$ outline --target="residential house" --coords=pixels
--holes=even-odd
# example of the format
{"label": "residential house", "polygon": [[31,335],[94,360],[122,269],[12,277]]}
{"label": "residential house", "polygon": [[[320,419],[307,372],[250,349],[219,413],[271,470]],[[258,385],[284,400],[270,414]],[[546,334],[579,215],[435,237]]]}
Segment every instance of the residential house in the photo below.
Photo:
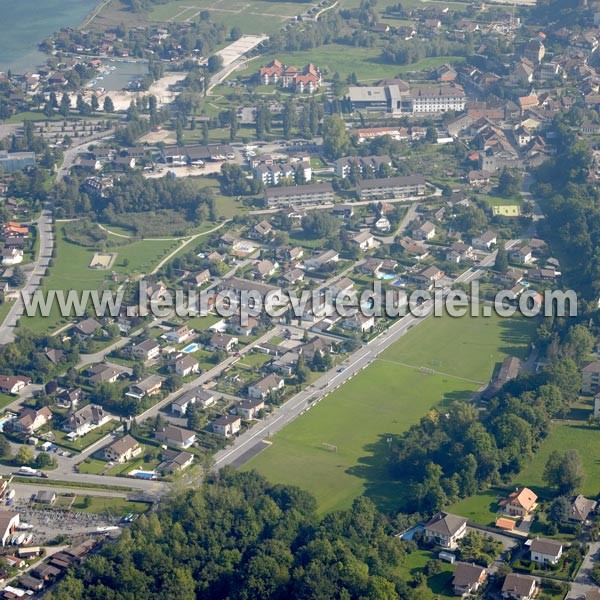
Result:
{"label": "residential house", "polygon": [[104,448],[104,457],[109,461],[123,463],[128,461],[140,455],[142,451],[142,448],[136,439],[129,435],[126,435]]}
{"label": "residential house", "polygon": [[423,241],[426,240],[430,240],[434,238],[436,234],[436,229],[434,224],[429,221],[427,221],[412,230],[412,236],[414,239]]}
{"label": "residential house", "polygon": [[509,256],[511,261],[523,264],[528,264],[532,262],[533,258],[532,251],[529,246],[525,245],[516,248],[509,251]]}
{"label": "residential house", "polygon": [[264,399],[260,398],[261,399],[252,399],[244,400],[240,401],[236,407],[236,411],[238,415],[242,416],[245,420],[251,420],[257,418],[258,413],[265,408],[265,404]]}
{"label": "residential house", "polygon": [[563,553],[563,547],[562,543],[553,540],[536,538],[537,539],[532,540],[530,546],[531,560],[535,562],[539,565],[544,565],[549,564],[556,565]]}
{"label": "residential house", "polygon": [[368,316],[359,312],[347,318],[342,322],[342,326],[346,329],[357,331],[361,333],[367,332],[373,329],[375,325],[375,319],[373,315]]}
{"label": "residential house", "polygon": [[268,239],[272,235],[273,231],[273,227],[268,221],[264,220],[254,226],[250,232],[249,236],[257,239]]}
{"label": "residential house", "polygon": [[248,397],[255,399],[265,399],[272,393],[280,391],[285,387],[285,383],[284,379],[274,374],[269,374],[248,387]]}
{"label": "residential house", "polygon": [[92,318],[89,318],[75,324],[73,328],[77,336],[84,339],[88,338],[94,335],[101,328],[101,324],[96,320]]}
{"label": "residential house", "polygon": [[371,249],[375,246],[375,240],[372,234],[367,231],[362,231],[352,236],[352,242],[358,245],[361,251],[366,252]]}
{"label": "residential house", "polygon": [[237,433],[241,428],[241,417],[236,415],[226,415],[218,417],[215,421],[212,422],[212,428],[214,432],[228,438]]}
{"label": "residential house", "polygon": [[303,269],[298,268],[294,268],[281,274],[278,279],[279,284],[285,287],[291,285],[295,285],[303,281],[305,277],[305,273]]}
{"label": "residential house", "polygon": [[488,230],[477,237],[473,238],[472,243],[473,247],[480,250],[490,250],[493,246],[497,244],[497,235],[493,230]]}
{"label": "residential house", "polygon": [[488,171],[484,170],[472,170],[467,174],[467,179],[470,185],[476,187],[486,185],[489,183],[491,175]]}
{"label": "residential house", "polygon": [[337,263],[339,260],[339,253],[333,250],[326,250],[310,258],[306,263],[307,269],[320,269],[327,265]]}
{"label": "residential house", "polygon": [[193,332],[186,323],[185,325],[178,326],[165,333],[162,337],[166,340],[170,342],[178,344],[182,343],[188,339],[192,334]]}
{"label": "residential house", "polygon": [[175,359],[172,365],[174,369],[175,373],[182,377],[187,377],[191,375],[199,372],[199,364],[198,360],[188,353]]}
{"label": "residential house", "polygon": [[189,406],[197,403],[204,408],[211,406],[217,401],[217,396],[213,391],[199,387],[185,393],[176,399],[171,405],[171,411],[176,415],[182,417],[186,415]]}
{"label": "residential house", "polygon": [[456,549],[458,540],[466,535],[467,527],[467,519],[444,512],[439,512],[424,526],[425,538],[434,542],[442,548],[451,549]]}
{"label": "residential house", "polygon": [[160,430],[156,432],[155,437],[159,441],[169,445],[184,449],[193,445],[196,440],[196,434],[192,431],[187,430],[173,425],[167,425]]}
{"label": "residential house", "polygon": [[155,374],[145,374],[139,382],[129,386],[126,396],[128,396],[140,400],[145,397],[150,397],[160,393],[162,387],[162,383],[166,380],[162,377]]}
{"label": "residential house", "polygon": [[21,376],[14,376],[0,375],[0,392],[7,394],[15,394],[31,383],[31,379],[27,377]]}
{"label": "residential house", "polygon": [[82,437],[94,429],[103,425],[109,421],[110,417],[100,405],[90,404],[68,415],[62,425],[63,430],[72,433],[74,437]]}
{"label": "residential house", "polygon": [[265,259],[260,261],[255,265],[253,273],[256,278],[264,280],[268,279],[273,276],[278,269],[279,265],[267,259]]}
{"label": "residential house", "polygon": [[84,394],[81,388],[68,388],[63,390],[58,393],[55,399],[56,404],[60,407],[65,408],[75,409],[80,402],[84,399]]}
{"label": "residential house", "polygon": [[211,273],[207,268],[199,272],[190,274],[187,278],[186,281],[193,286],[198,287],[203,285],[208,282],[211,278]]}
{"label": "residential house", "polygon": [[465,596],[477,592],[486,581],[488,574],[485,568],[479,565],[471,564],[461,562],[456,564],[456,568],[452,582],[455,595]]}
{"label": "residential house", "polygon": [[7,248],[5,247],[2,251],[1,255],[2,257],[2,266],[12,266],[22,263],[24,254],[22,249],[14,248]]}
{"label": "residential house", "polygon": [[160,351],[160,346],[154,339],[148,339],[141,342],[132,344],[129,349],[131,355],[146,362],[158,358]]}
{"label": "residential house", "polygon": [[228,330],[237,335],[246,337],[250,336],[259,325],[259,321],[255,317],[247,316],[244,323],[242,323],[240,315],[236,314],[231,317],[227,322]]}
{"label": "residential house", "polygon": [[19,513],[15,512],[0,510],[0,538],[3,547],[6,546],[10,538],[15,532],[20,523]]}
{"label": "residential house", "polygon": [[17,420],[13,422],[13,426],[16,431],[31,435],[36,431],[48,423],[53,418],[53,414],[48,407],[43,407],[40,409],[26,408],[22,410]]}
{"label": "residential house", "polygon": [[508,600],[532,600],[536,594],[537,588],[536,580],[532,577],[515,573],[509,573],[506,577],[502,589],[502,597]]}
{"label": "residential house", "polygon": [[524,517],[530,514],[535,507],[538,497],[533,491],[526,487],[519,487],[499,502],[499,506],[503,509],[505,514],[511,516]]}
{"label": "residential house", "polygon": [[571,500],[571,511],[568,520],[572,522],[586,524],[590,515],[596,510],[597,504],[596,500],[589,499],[580,494]]}
{"label": "residential house", "polygon": [[432,265],[424,268],[417,272],[413,277],[416,282],[430,286],[430,287],[443,278],[445,274],[442,270]]}
{"label": "residential house", "polygon": [[239,342],[238,338],[227,334],[221,333],[216,333],[210,338],[209,346],[214,350],[221,350],[229,353],[233,351],[235,347]]}
{"label": "residential house", "polygon": [[294,374],[299,357],[298,351],[290,350],[281,356],[273,358],[269,365],[269,369],[282,376],[289,377]]}
{"label": "residential house", "polygon": [[190,466],[194,460],[194,456],[192,453],[184,451],[179,451],[168,449],[162,449],[160,456],[162,462],[158,465],[157,470],[161,474],[166,475],[176,473],[182,471]]}
{"label": "residential house", "polygon": [[98,383],[114,383],[126,372],[124,369],[117,366],[109,365],[100,363],[88,369],[86,373],[90,375],[88,380],[91,385],[94,385]]}
{"label": "residential house", "polygon": [[594,394],[600,390],[600,361],[595,361],[588,364],[581,369],[582,381],[581,391],[585,394]]}

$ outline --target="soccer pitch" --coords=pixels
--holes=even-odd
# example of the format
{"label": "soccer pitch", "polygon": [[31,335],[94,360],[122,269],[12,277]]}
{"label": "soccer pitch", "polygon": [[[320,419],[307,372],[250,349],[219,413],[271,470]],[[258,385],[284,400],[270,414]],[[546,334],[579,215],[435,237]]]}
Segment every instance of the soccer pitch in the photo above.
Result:
{"label": "soccer pitch", "polygon": [[373,499],[383,510],[397,507],[397,498],[405,492],[402,481],[391,481],[387,472],[389,440],[405,431],[432,408],[459,399],[467,399],[490,377],[496,364],[509,354],[525,359],[535,322],[522,318],[445,318],[430,318],[409,332],[366,369],[272,438],[272,445],[250,461],[244,468],[257,470],[272,481],[299,486],[315,495],[321,512],[347,508],[355,497],[363,494]]}

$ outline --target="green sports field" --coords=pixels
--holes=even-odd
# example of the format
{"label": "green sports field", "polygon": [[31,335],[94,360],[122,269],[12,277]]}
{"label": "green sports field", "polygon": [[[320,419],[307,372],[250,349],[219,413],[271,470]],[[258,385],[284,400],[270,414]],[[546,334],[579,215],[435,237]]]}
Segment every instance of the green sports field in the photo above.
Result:
{"label": "green sports field", "polygon": [[[373,499],[381,508],[393,510],[404,491],[402,483],[390,481],[387,473],[388,439],[405,431],[432,407],[459,399],[467,399],[489,378],[496,365],[508,354],[525,358],[534,323],[525,319],[467,318],[456,319],[445,317],[428,319],[407,334],[366,369],[271,439],[272,445],[248,463],[245,468],[254,468],[273,481],[297,485],[315,494],[322,512],[347,508],[355,497],[364,494]],[[337,453],[323,449],[323,443],[337,446]]]}

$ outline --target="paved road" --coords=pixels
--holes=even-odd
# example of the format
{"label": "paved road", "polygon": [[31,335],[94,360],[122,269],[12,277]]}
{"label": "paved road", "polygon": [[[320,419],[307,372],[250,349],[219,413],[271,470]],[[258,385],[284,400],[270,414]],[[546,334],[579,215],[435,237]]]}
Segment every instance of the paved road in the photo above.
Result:
{"label": "paved road", "polygon": [[585,558],[574,582],[571,584],[567,599],[573,599],[584,598],[587,592],[594,589],[599,589],[591,579],[590,574],[592,568],[600,559],[600,542],[595,542],[590,544],[590,547],[588,553]]}
{"label": "paved road", "polygon": [[[215,465],[218,469],[230,464],[241,465],[253,455],[252,449],[258,444],[262,444],[273,435],[357,374],[375,360],[379,354],[397,341],[411,329],[428,317],[420,317],[409,314],[394,323],[390,328],[360,348],[338,367],[331,370],[323,375],[311,385],[274,410],[268,417],[236,438],[231,445],[215,455]],[[480,268],[472,268],[457,277],[454,283],[468,283],[480,277],[484,271]],[[480,267],[487,267],[493,264],[496,256],[495,252],[481,260]],[[428,309],[434,308],[433,300],[423,304]]]}
{"label": "paved road", "polygon": [[[23,270],[29,269],[26,275],[27,279],[23,288],[23,292],[31,294],[41,285],[41,280],[47,269],[51,258],[54,245],[54,235],[52,229],[52,216],[49,208],[44,208],[41,213],[40,217],[34,223],[38,229],[39,245],[39,253],[37,259],[31,265],[27,265]],[[23,314],[24,306],[20,292],[0,327],[0,345],[4,345],[14,340],[14,330],[19,318]]]}
{"label": "paved road", "polygon": [[63,162],[57,173],[56,180],[58,182],[62,180],[67,175],[69,170],[75,162],[79,154],[87,152],[88,146],[94,142],[112,138],[114,134],[114,129],[111,129],[96,133],[86,138],[84,142],[80,141],[76,146],[73,146],[65,150]]}

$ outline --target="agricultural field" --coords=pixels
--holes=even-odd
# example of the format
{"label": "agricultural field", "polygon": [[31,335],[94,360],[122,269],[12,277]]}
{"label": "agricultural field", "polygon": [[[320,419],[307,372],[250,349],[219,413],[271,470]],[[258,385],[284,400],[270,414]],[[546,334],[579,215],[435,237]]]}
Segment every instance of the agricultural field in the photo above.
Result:
{"label": "agricultural field", "polygon": [[[49,274],[43,281],[43,290],[74,290],[78,291],[87,290],[99,290],[105,278],[108,271],[88,268],[97,249],[75,245],[66,241],[60,227],[57,227],[56,244],[57,254],[53,265],[49,270]],[[144,240],[121,246],[116,249],[118,256],[110,271],[120,274],[135,277],[135,274],[150,272],[159,260],[177,245],[177,241],[160,241]],[[60,324],[66,323],[55,303],[49,316],[45,318],[38,315],[34,317],[23,316],[20,320],[20,325],[38,333],[55,330]]]}
{"label": "agricultural field", "polygon": [[[273,481],[300,486],[315,495],[321,512],[347,508],[355,497],[363,494],[371,498],[382,509],[394,510],[397,500],[405,491],[401,481],[390,481],[386,466],[389,449],[389,439],[401,434],[414,424],[432,407],[446,405],[454,400],[466,400],[489,379],[498,363],[508,354],[523,358],[527,355],[529,342],[535,324],[524,319],[476,318],[454,319],[446,317],[428,319],[407,334],[366,369],[271,439],[273,445],[248,463],[246,469],[256,469]],[[337,451],[325,450],[324,443],[333,446]]]}
{"label": "agricultural field", "polygon": [[223,23],[229,28],[238,27],[246,34],[272,33],[280,29],[291,18],[305,12],[315,5],[311,2],[302,3],[281,1],[255,0],[249,2],[242,0],[177,0],[155,6],[147,15],[148,20],[156,22],[188,22],[197,19],[201,12],[208,11],[212,20],[217,23]]}

